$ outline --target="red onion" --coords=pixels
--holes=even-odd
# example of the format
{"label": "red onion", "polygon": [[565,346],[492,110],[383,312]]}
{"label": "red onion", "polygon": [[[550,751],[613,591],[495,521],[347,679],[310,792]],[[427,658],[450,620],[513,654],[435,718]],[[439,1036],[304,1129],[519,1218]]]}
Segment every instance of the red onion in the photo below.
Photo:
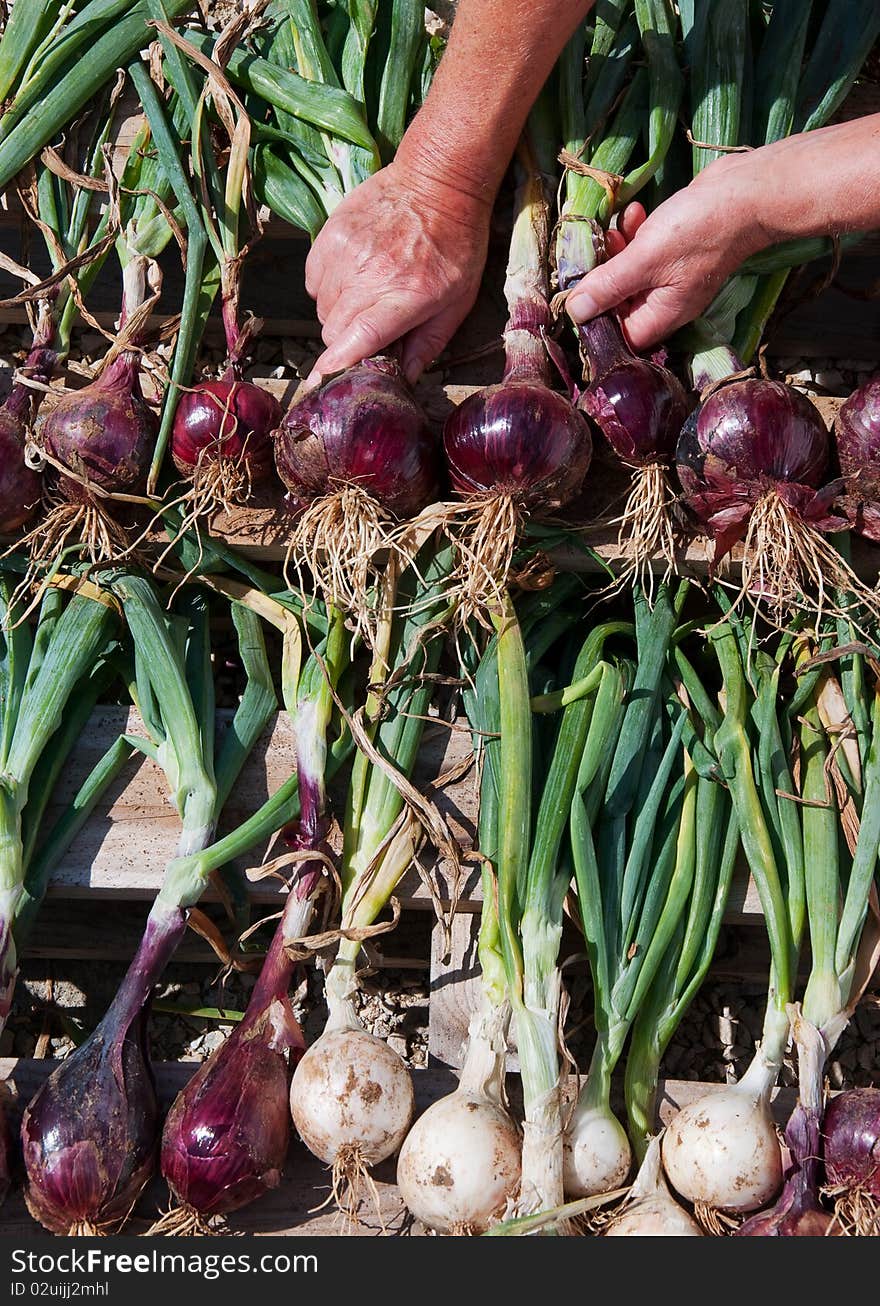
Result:
{"label": "red onion", "polygon": [[179,1204],[155,1228],[156,1232],[173,1233],[207,1229],[211,1217],[233,1212],[279,1185],[290,1138],[289,1068],[305,1052],[305,1040],[286,997],[294,970],[285,948],[288,941],[305,933],[313,910],[312,899],[323,867],[306,862],[301,869],[249,1000],[246,1016],[216,1052],[203,1064],[173,1104],[164,1127],[161,1152],[161,1170]]}
{"label": "red onion", "polygon": [[[653,581],[653,561],[663,559],[667,572],[675,566],[674,508],[675,494],[668,477],[678,435],[690,407],[685,391],[678,378],[657,359],[647,360],[635,355],[625,340],[617,317],[604,313],[576,327],[586,384],[578,403],[600,429],[613,450],[632,474],[629,493],[619,520],[618,546],[627,563],[620,580],[635,579],[650,594]],[[606,259],[606,233],[596,221],[586,220],[579,210],[581,200],[571,188],[573,173],[567,173],[568,199],[563,208],[556,232],[556,274],[561,297],[567,295],[591,269]]]}
{"label": "red onion", "polygon": [[867,1087],[844,1091],[832,1097],[826,1108],[823,1125],[825,1177],[829,1195],[833,1197],[838,1220],[846,1230],[865,1236],[880,1236],[880,1088]]}
{"label": "red onion", "polygon": [[871,379],[853,393],[840,408],[834,426],[837,454],[845,490],[842,502],[855,529],[872,540],[880,541],[880,376]]}
{"label": "red onion", "polygon": [[138,377],[138,354],[124,353],[117,356],[97,379],[81,390],[66,392],[38,426],[38,444],[49,456],[80,479],[75,480],[60,473],[59,490],[72,503],[85,504],[93,501],[86,480],[104,491],[136,493],[143,489],[158,425],[154,412],[143,398]]}
{"label": "red onion", "polygon": [[[205,1061],[173,1104],[164,1127],[161,1152],[161,1171],[183,1208],[172,1213],[174,1231],[181,1233],[188,1227],[201,1227],[213,1216],[233,1212],[279,1185],[289,1141],[288,1073],[287,1052],[304,1048],[304,1039],[284,993],[268,1004],[250,1002],[248,1013],[220,1048]],[[172,1232],[170,1220],[164,1230]],[[271,953],[263,967],[270,966]]]}
{"label": "red onion", "polygon": [[590,425],[568,397],[550,388],[551,319],[546,268],[549,234],[548,207],[542,178],[525,155],[516,200],[516,211],[505,282],[508,317],[504,335],[505,365],[502,380],[469,396],[444,422],[443,443],[453,488],[465,499],[462,508],[451,513],[452,533],[458,546],[459,564],[454,584],[459,621],[497,603],[509,582],[514,553],[525,518],[532,512],[552,513],[574,499],[580,491],[593,455]]}
{"label": "red onion", "polygon": [[658,465],[664,468],[671,462],[682,426],[687,416],[689,406],[684,388],[673,373],[660,364],[637,357],[626,343],[617,320],[608,315],[602,315],[577,327],[581,351],[589,374],[586,386],[579,398],[579,405],[598,426],[616,454],[626,466],[637,469]]}
{"label": "red onion", "polygon": [[25,461],[25,449],[27,430],[27,411],[30,405],[30,392],[23,386],[17,386],[0,409],[0,534],[10,534],[28,521],[40,500],[42,478],[38,472],[28,467]]}
{"label": "red onion", "polygon": [[589,414],[623,464],[633,470],[631,486],[619,523],[618,548],[629,559],[624,575],[638,579],[650,593],[652,559],[664,559],[668,571],[674,564],[673,504],[676,498],[667,474],[677,440],[689,408],[684,388],[672,372],[658,363],[637,357],[628,347],[616,318],[603,314],[577,328],[587,385],[579,400],[580,407]]}
{"label": "red onion", "polygon": [[274,473],[272,434],[281,419],[281,406],[270,392],[241,378],[237,367],[230,366],[219,380],[206,381],[181,396],[175,413],[171,441],[172,455],[176,468],[193,482],[194,510],[198,515],[245,502],[252,486],[266,482]]}
{"label": "red onion", "polygon": [[877,598],[860,582],[822,533],[846,529],[847,520],[832,510],[843,484],[830,480],[830,436],[818,412],[806,397],[783,383],[754,379],[733,381],[716,390],[684,424],[675,457],[686,505],[714,541],[716,565],[738,541],[743,541],[742,590],[757,600],[768,600],[778,620],[784,620],[787,609],[795,605],[817,613],[823,611],[828,592],[838,587],[856,596],[869,611],[877,612]]}
{"label": "red onion", "polygon": [[121,1227],[155,1168],[159,1113],[146,1036],[149,1001],[153,986],[186,930],[186,917],[181,909],[159,911],[154,907],[137,954],[107,1014],[89,1038],[53,1071],[29,1104],[22,1119],[21,1137],[27,1180],[26,1198],[29,1210],[48,1229],[61,1234],[108,1234]]}
{"label": "red onion", "polygon": [[360,623],[369,606],[369,590],[375,578],[375,553],[387,543],[393,519],[409,519],[436,496],[438,485],[438,460],[435,440],[395,358],[385,355],[368,360],[327,381],[292,404],[275,435],[276,470],[289,491],[288,501],[299,514],[288,553],[297,569],[310,568],[329,606],[340,607]]}

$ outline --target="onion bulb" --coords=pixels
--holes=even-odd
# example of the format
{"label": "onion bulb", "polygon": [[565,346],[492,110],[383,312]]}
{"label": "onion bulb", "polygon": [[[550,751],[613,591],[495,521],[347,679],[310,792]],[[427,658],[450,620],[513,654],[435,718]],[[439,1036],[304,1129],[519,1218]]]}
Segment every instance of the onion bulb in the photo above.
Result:
{"label": "onion bulb", "polygon": [[673,1199],[662,1173],[660,1138],[655,1136],[650,1142],[638,1173],[622,1208],[603,1230],[603,1236],[704,1236],[698,1223]]}
{"label": "onion bulb", "polygon": [[481,1234],[504,1213],[517,1194],[521,1170],[521,1135],[504,1104],[503,1089],[506,1043],[505,1032],[509,1016],[507,1008],[488,1005],[472,1018],[461,1077],[456,1091],[434,1103],[420,1116],[406,1136],[397,1163],[397,1182],[400,1195],[411,1213],[430,1229],[447,1234],[464,1233]]}
{"label": "onion bulb", "polygon": [[781,1148],[770,1108],[770,1097],[777,1070],[768,1068],[758,1053],[742,1081],[707,1094],[680,1110],[667,1127],[662,1139],[662,1160],[665,1172],[675,1190],[695,1206],[733,1214],[752,1212],[766,1205],[781,1189],[783,1176]]}
{"label": "onion bulb", "polygon": [[570,1199],[602,1194],[621,1187],[627,1180],[632,1164],[632,1153],[626,1132],[607,1106],[586,1104],[579,1101],[564,1137],[564,1185],[566,1197]]}
{"label": "onion bulb", "polygon": [[864,1236],[880,1236],[880,1088],[865,1087],[843,1091],[831,1098],[826,1107],[822,1129],[826,1191],[834,1199],[837,1218],[843,1228]]}
{"label": "onion bulb", "polygon": [[817,410],[803,394],[781,383],[755,379],[733,381],[712,393],[684,425],[675,456],[686,506],[714,540],[716,565],[739,540],[743,546],[741,593],[771,612],[779,623],[786,623],[791,608],[802,608],[820,616],[835,586],[849,593],[869,612],[880,613],[876,595],[861,584],[823,533],[845,529],[848,521],[834,510],[843,486],[839,480],[829,480],[831,451],[828,432]]}
{"label": "onion bulb", "polygon": [[326,987],[328,1017],[324,1032],[304,1054],[293,1075],[290,1091],[290,1108],[295,1128],[310,1151],[332,1169],[333,1193],[340,1208],[354,1213],[362,1180],[368,1176],[371,1167],[393,1156],[399,1149],[411,1125],[415,1106],[411,1074],[397,1054],[382,1040],[364,1029],[357,1017],[350,992],[351,968],[336,964],[328,973]]}
{"label": "onion bulb", "polygon": [[880,423],[880,377],[873,377],[847,399],[838,412],[834,425],[836,448],[845,494],[840,502],[855,530],[873,540],[880,541]]}
{"label": "onion bulb", "polygon": [[288,501],[296,516],[288,551],[287,569],[311,572],[329,607],[341,609],[358,629],[370,631],[371,590],[377,581],[377,552],[388,545],[396,522],[412,517],[436,495],[438,483],[437,444],[395,358],[384,356],[367,360],[330,379],[292,403],[275,434],[275,461],[278,474],[289,491]]}

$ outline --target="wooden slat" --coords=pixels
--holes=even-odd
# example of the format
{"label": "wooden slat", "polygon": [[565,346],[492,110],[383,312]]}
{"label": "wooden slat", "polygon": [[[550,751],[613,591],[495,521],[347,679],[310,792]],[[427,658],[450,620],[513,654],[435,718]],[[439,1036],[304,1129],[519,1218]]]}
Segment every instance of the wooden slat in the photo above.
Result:
{"label": "wooden slat", "polygon": [[[331,1210],[314,1211],[328,1197],[328,1171],[297,1141],[292,1142],[285,1174],[278,1189],[227,1218],[228,1233],[286,1236],[335,1236],[348,1231]],[[10,1115],[15,1124],[22,1108],[57,1063],[51,1061],[0,1059],[0,1076],[7,1082],[11,1097]],[[386,1234],[418,1234],[424,1230],[409,1220],[394,1184],[395,1170],[393,1159],[376,1168],[373,1174]],[[665,1124],[683,1106],[706,1093],[724,1087],[691,1081],[661,1080],[657,1097],[660,1122]],[[153,1180],[138,1203],[125,1232],[133,1234],[144,1233],[159,1214],[167,1208],[168,1194],[161,1180]],[[31,1237],[41,1231],[26,1209],[21,1193],[13,1190],[2,1209],[0,1224],[5,1238]],[[413,1071],[417,1108],[419,1112],[455,1087],[455,1076],[447,1070]],[[158,1089],[163,1107],[167,1107],[195,1070],[195,1063],[166,1063],[155,1066]],[[779,1124],[783,1124],[796,1099],[792,1089],[777,1089],[772,1103]],[[367,1202],[359,1229],[352,1230],[361,1236],[380,1236],[383,1230]],[[511,1099],[516,1103],[517,1086],[514,1080],[511,1086]]]}

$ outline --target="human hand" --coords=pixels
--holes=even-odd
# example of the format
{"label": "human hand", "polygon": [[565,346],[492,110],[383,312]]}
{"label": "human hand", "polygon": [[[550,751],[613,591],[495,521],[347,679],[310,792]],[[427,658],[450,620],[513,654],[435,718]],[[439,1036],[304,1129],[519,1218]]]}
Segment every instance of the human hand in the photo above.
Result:
{"label": "human hand", "polygon": [[404,373],[412,383],[443,349],[474,304],[487,255],[490,205],[456,188],[409,172],[395,161],[359,185],[339,204],[317,237],[306,262],[306,290],[316,301],[325,348],[306,382],[309,386],[402,340]]}
{"label": "human hand", "polygon": [[757,210],[754,172],[749,154],[736,154],[719,159],[647,217],[643,205],[633,202],[620,215],[617,231],[608,231],[609,260],[585,275],[567,297],[566,309],[577,324],[603,313],[614,310],[633,349],[643,350],[666,339],[673,331],[697,317],[712,300],[724,281],[752,254],[772,243],[773,237],[762,224]]}

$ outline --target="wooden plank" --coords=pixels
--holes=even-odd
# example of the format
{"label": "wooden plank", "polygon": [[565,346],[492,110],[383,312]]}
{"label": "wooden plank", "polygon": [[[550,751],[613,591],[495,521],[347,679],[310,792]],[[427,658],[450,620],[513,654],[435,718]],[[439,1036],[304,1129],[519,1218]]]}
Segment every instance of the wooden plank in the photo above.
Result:
{"label": "wooden plank", "polygon": [[[296,1139],[292,1142],[285,1173],[278,1189],[227,1218],[228,1234],[291,1236],[335,1236],[349,1231],[332,1210],[315,1211],[329,1194],[327,1170]],[[417,1235],[424,1230],[408,1217],[394,1183],[395,1170],[393,1159],[376,1168],[374,1177],[384,1231],[375,1214],[365,1205],[360,1226],[350,1231],[360,1236]],[[0,1059],[0,1073],[10,1092],[10,1116],[15,1126],[23,1107],[57,1063],[46,1060]],[[683,1106],[708,1092],[719,1091],[725,1086],[687,1081],[661,1080],[657,1096],[660,1121],[664,1124]],[[0,1229],[6,1238],[31,1237],[43,1232],[27,1211],[20,1190],[11,1192],[0,1213]],[[153,1180],[139,1199],[125,1233],[143,1234],[168,1204],[167,1190],[161,1180]],[[419,1112],[455,1087],[455,1076],[447,1070],[413,1071],[417,1108]],[[157,1063],[156,1079],[162,1106],[166,1109],[197,1067],[194,1063]],[[783,1125],[797,1097],[793,1089],[776,1089],[772,1105],[778,1122]],[[511,1100],[516,1103],[518,1085],[511,1083]],[[570,1080],[567,1091],[575,1092],[575,1082]]]}
{"label": "wooden plank", "polygon": [[[150,905],[149,901],[114,899],[112,911],[107,910],[106,902],[97,908],[90,898],[80,899],[53,897],[43,903],[31,933],[22,950],[22,958],[61,961],[130,962],[142,937]],[[427,971],[428,963],[426,957],[400,954],[395,934],[378,940],[370,948],[370,966],[382,970]],[[210,945],[193,931],[188,930],[175,952],[174,963],[201,964],[216,972],[219,960]],[[254,907],[253,920],[274,915],[275,903]],[[220,928],[227,940],[232,943],[234,929],[220,916]],[[314,958],[308,958],[305,964],[314,965]]]}

